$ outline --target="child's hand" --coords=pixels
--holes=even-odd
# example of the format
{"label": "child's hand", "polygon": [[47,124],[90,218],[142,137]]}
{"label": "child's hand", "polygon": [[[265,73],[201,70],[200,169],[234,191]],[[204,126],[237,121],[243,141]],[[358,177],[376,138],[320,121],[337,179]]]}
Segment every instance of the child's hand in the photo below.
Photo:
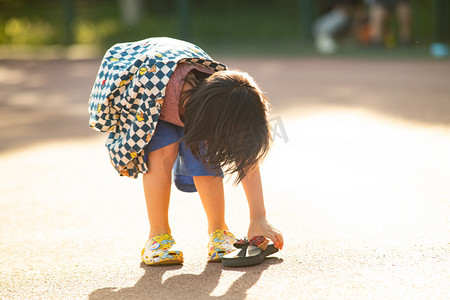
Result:
{"label": "child's hand", "polygon": [[263,236],[270,239],[273,243],[275,247],[281,250],[283,246],[283,237],[280,231],[275,228],[267,221],[265,217],[260,218],[252,219],[249,226],[248,235],[248,240],[255,236]]}

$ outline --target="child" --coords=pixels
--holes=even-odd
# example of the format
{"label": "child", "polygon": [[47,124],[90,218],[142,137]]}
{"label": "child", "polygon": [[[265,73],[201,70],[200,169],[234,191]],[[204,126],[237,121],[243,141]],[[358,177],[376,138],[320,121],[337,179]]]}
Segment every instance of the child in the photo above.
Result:
{"label": "child", "polygon": [[226,70],[224,65],[214,61],[200,48],[190,43],[168,38],[151,38],[139,42],[118,44],[109,49],[103,60],[91,94],[90,103],[90,126],[99,131],[110,131],[106,144],[112,163],[120,175],[136,178],[139,173],[143,173],[143,184],[150,226],[149,239],[141,253],[143,262],[150,265],[183,263],[183,254],[176,247],[168,221],[168,212],[173,168],[175,185],[181,190],[189,192],[198,191],[207,216],[210,239],[208,246],[209,261],[220,261],[223,256],[233,250],[234,236],[228,229],[224,219],[224,205],[223,174],[237,174],[236,184],[241,181],[249,204],[250,218],[248,237],[264,236],[272,240],[277,248],[282,249],[283,241],[281,233],[266,221],[261,181],[258,167],[269,149],[270,137],[268,122],[268,104],[254,80],[246,73]]}

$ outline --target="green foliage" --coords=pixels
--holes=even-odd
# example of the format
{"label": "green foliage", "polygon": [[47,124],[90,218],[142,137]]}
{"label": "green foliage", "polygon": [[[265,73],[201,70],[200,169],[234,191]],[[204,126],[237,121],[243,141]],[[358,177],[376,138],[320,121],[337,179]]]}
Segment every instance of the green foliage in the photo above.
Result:
{"label": "green foliage", "polygon": [[277,4],[286,4],[279,7],[274,5],[274,1],[253,0],[251,1],[194,1],[195,5],[193,9],[193,35],[204,38],[211,39],[240,40],[249,40],[274,39],[298,36],[298,28],[297,1],[281,1]]}
{"label": "green foliage", "polygon": [[2,27],[3,27],[2,33],[0,36],[0,41],[3,43],[17,45],[35,45],[48,44],[53,42],[53,38],[55,34],[55,30],[50,24],[49,22],[41,18],[36,18],[31,20],[25,17],[12,17],[5,22]]}
{"label": "green foliage", "polygon": [[[181,37],[180,13],[177,9],[180,0],[168,0],[162,1],[142,0],[141,19],[135,26],[126,26],[122,21],[119,0],[0,0],[0,44],[23,45],[44,45],[69,43],[84,44],[92,44],[103,47],[108,47],[116,42],[136,40],[154,36],[164,36]],[[189,0],[190,35],[193,41],[251,42],[299,40],[301,21],[300,0]],[[432,22],[430,20],[431,0],[412,0],[415,10],[413,31],[422,40],[430,39]],[[311,13],[316,14],[328,0],[312,1]]]}

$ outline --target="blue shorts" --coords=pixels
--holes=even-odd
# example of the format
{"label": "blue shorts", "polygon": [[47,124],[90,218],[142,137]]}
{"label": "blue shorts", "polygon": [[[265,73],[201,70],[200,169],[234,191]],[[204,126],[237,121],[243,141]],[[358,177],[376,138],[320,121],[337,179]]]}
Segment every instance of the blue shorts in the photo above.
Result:
{"label": "blue shorts", "polygon": [[189,148],[184,143],[179,141],[183,136],[183,127],[178,126],[162,120],[159,120],[155,130],[155,132],[145,149],[145,161],[147,161],[148,155],[149,153],[174,143],[180,142],[179,147],[178,155],[173,168],[175,186],[180,190],[186,192],[196,192],[196,190],[192,176],[216,176],[223,177],[222,171],[218,174],[204,166],[201,161],[195,158]]}

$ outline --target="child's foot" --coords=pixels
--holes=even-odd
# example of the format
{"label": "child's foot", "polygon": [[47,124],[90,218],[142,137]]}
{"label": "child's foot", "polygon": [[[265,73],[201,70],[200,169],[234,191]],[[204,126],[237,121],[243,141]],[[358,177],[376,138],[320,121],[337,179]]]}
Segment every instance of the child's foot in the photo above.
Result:
{"label": "child's foot", "polygon": [[170,234],[166,233],[164,234],[160,234],[150,239],[142,250],[141,253],[141,258],[144,263],[148,265],[176,264],[180,264],[183,263],[183,254],[181,250],[176,249],[175,242],[173,238]]}
{"label": "child's foot", "polygon": [[223,256],[235,250],[235,248],[233,245],[236,240],[235,236],[231,232],[224,230],[218,229],[211,233],[209,237],[208,250],[208,262],[220,262]]}

